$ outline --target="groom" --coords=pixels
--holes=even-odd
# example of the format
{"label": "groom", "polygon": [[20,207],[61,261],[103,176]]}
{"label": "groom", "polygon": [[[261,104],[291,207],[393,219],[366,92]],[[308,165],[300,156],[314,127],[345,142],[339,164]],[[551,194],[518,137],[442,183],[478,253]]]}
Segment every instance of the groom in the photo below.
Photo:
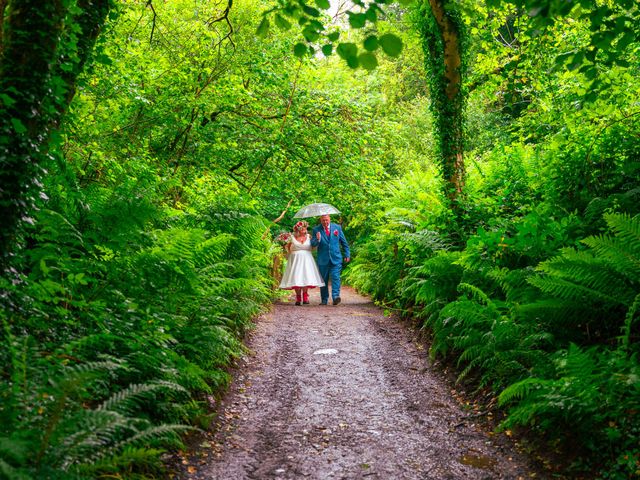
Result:
{"label": "groom", "polygon": [[350,262],[350,248],[340,225],[331,222],[330,215],[321,215],[320,220],[321,224],[314,228],[311,237],[311,246],[318,247],[317,256],[317,262],[319,271],[326,285],[320,288],[321,298],[321,304],[327,305],[329,294],[328,284],[330,278],[332,286],[331,289],[333,305],[337,305],[341,302],[340,293],[340,288],[341,284],[340,275],[342,270],[343,258],[340,247],[341,245],[344,250],[344,263]]}

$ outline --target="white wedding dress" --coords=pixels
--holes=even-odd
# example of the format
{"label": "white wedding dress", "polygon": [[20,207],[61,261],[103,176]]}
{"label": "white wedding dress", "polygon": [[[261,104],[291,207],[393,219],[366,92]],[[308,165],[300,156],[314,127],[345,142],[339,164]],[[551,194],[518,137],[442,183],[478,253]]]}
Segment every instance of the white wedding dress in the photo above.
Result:
{"label": "white wedding dress", "polygon": [[291,240],[291,249],[287,259],[287,262],[280,286],[281,289],[292,289],[295,287],[320,287],[325,285],[317,267],[315,260],[311,252],[311,246],[310,237],[308,234],[306,238],[303,242],[298,242],[292,235]]}

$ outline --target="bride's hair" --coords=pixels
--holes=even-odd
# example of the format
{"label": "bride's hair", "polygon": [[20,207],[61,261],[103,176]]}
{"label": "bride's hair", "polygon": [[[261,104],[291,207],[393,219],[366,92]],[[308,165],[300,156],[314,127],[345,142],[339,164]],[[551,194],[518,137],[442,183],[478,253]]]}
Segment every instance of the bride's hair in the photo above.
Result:
{"label": "bride's hair", "polygon": [[293,226],[293,230],[296,231],[300,230],[303,228],[308,228],[308,222],[306,221],[299,221]]}

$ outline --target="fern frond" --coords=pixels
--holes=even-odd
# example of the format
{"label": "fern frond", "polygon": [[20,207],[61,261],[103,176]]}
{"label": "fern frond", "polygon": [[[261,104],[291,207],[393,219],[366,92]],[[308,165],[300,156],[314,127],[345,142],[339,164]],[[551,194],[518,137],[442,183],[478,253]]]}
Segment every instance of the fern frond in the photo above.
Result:
{"label": "fern frond", "polygon": [[177,446],[181,445],[179,433],[197,429],[188,425],[172,424],[165,424],[146,428],[108,448],[103,448],[81,459],[77,458],[71,463],[67,463],[67,468],[73,467],[78,468],[95,464],[103,460],[114,457],[127,448],[132,448],[141,444],[146,446],[154,443],[161,444],[167,444]]}
{"label": "fern frond", "polygon": [[640,310],[640,294],[638,294],[634,300],[625,317],[625,321],[623,326],[622,333],[621,344],[624,349],[628,349],[630,344],[630,340],[633,322],[637,312]]}
{"label": "fern frond", "polygon": [[28,442],[22,441],[16,438],[0,437],[0,458],[10,462],[13,464],[23,464],[30,453]]}
{"label": "fern frond", "polygon": [[193,252],[195,267],[202,268],[220,262],[225,258],[225,254],[229,245],[235,238],[230,234],[221,234],[198,243]]}
{"label": "fern frond", "polygon": [[544,292],[559,298],[580,302],[588,301],[595,302],[603,302],[610,305],[625,305],[636,295],[623,277],[619,273],[614,271],[606,264],[596,261],[588,265],[578,266],[570,261],[560,261],[556,263],[542,263],[539,269],[549,274],[545,275],[535,276],[528,279],[531,284],[539,288]]}
{"label": "fern frond", "polygon": [[180,385],[172,382],[163,381],[163,382],[140,384],[133,384],[124,389],[117,392],[98,406],[96,410],[106,410],[122,412],[130,414],[139,407],[139,403],[143,401],[148,394],[161,390],[172,390],[187,393],[186,389]]}
{"label": "fern frond", "polygon": [[516,400],[521,400],[526,397],[531,395],[532,391],[540,390],[545,385],[549,384],[549,381],[538,378],[527,378],[517,382],[509,386],[502,391],[498,397],[498,402],[499,406],[503,406]]}
{"label": "fern frond", "polygon": [[466,283],[459,283],[458,290],[462,293],[466,293],[470,294],[471,298],[478,303],[485,306],[490,310],[491,314],[498,316],[500,315],[496,303],[484,292],[479,288],[473,285]]}
{"label": "fern frond", "polygon": [[614,236],[604,235],[589,237],[583,240],[584,244],[588,245],[596,256],[605,260],[610,264],[612,268],[621,273],[635,282],[640,282],[640,217],[632,218],[628,215],[624,214],[609,214],[604,216],[609,226],[614,231]]}
{"label": "fern frond", "polygon": [[32,476],[11,465],[1,458],[0,459],[0,478],[7,480],[33,480]]}
{"label": "fern frond", "polygon": [[[162,465],[161,456],[165,450],[155,448],[143,447],[126,447],[121,452],[109,457],[100,459],[93,463],[88,464],[86,463],[75,466],[72,471],[85,476],[90,475],[93,477],[107,477],[109,473],[128,472],[134,469],[152,473],[160,474],[162,471]],[[141,475],[137,478],[158,478],[158,475],[145,476]],[[134,477],[127,475],[127,480]]]}
{"label": "fern frond", "polygon": [[72,385],[76,385],[79,381],[88,377],[95,376],[103,372],[108,372],[115,371],[123,366],[121,361],[115,361],[109,360],[105,361],[87,362],[67,367],[64,370],[61,377],[52,379],[52,383],[59,386],[66,385],[65,389]]}

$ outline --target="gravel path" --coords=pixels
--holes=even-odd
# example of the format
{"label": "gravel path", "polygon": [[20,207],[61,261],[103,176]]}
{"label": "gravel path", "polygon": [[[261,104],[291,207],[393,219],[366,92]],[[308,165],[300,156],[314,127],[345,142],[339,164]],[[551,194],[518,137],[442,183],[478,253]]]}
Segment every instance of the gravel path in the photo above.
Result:
{"label": "gravel path", "polygon": [[463,410],[442,378],[433,371],[426,352],[414,339],[412,332],[396,320],[387,317],[366,298],[346,288],[339,306],[319,306],[319,292],[312,292],[310,305],[298,306],[285,302],[277,304],[272,312],[260,318],[249,339],[250,354],[243,359],[231,389],[218,407],[219,414],[213,429],[202,439],[198,448],[183,459],[173,478],[196,480],[215,479],[513,479],[540,478],[505,437],[484,431],[470,412]]}

